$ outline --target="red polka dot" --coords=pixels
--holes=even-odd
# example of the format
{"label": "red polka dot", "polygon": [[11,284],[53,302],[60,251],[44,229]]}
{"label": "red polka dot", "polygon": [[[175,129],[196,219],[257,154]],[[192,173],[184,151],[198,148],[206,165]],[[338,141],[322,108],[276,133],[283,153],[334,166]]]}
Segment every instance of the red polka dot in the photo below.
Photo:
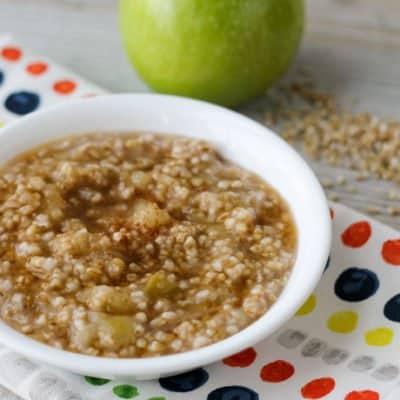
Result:
{"label": "red polka dot", "polygon": [[379,394],[377,392],[369,390],[365,390],[361,391],[353,391],[349,393],[346,395],[344,400],[379,400],[380,398]]}
{"label": "red polka dot", "polygon": [[42,62],[36,62],[27,65],[26,70],[29,73],[33,75],[40,75],[46,72],[48,68],[48,66],[46,63]]}
{"label": "red polka dot", "polygon": [[335,215],[335,213],[333,209],[331,208],[329,208],[331,219],[334,219]]}
{"label": "red polka dot", "polygon": [[9,61],[18,61],[21,57],[22,53],[21,50],[15,47],[4,47],[1,52],[2,57]]}
{"label": "red polka dot", "polygon": [[294,374],[295,370],[294,366],[288,362],[281,360],[277,360],[277,361],[267,364],[261,369],[260,376],[262,380],[267,382],[276,383],[284,381],[290,378]]}
{"label": "red polka dot", "polygon": [[400,239],[396,239],[398,240],[389,240],[385,242],[383,244],[381,253],[384,260],[388,263],[396,266],[400,266]]}
{"label": "red polka dot", "polygon": [[307,384],[302,387],[301,392],[303,398],[308,399],[318,399],[323,397],[327,395],[333,391],[335,387],[335,380],[330,377],[324,377],[322,378],[316,379],[307,383]]}
{"label": "red polka dot", "polygon": [[368,241],[370,237],[372,232],[371,225],[366,221],[361,221],[353,224],[348,227],[342,234],[342,240],[345,245],[350,247],[357,248],[362,246]]}
{"label": "red polka dot", "polygon": [[248,348],[236,354],[224,359],[223,363],[231,367],[238,367],[242,368],[250,366],[254,361],[256,358],[257,354],[254,348]]}
{"label": "red polka dot", "polygon": [[76,87],[76,83],[70,80],[61,80],[54,83],[53,88],[57,93],[62,94],[68,94],[72,93],[75,89]]}

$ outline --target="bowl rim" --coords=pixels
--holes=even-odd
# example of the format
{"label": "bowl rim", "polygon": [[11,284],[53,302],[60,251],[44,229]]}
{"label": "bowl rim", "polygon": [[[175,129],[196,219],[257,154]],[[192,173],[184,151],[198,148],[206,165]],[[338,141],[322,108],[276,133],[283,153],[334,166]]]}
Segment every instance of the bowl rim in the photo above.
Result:
{"label": "bowl rim", "polygon": [[[279,314],[273,312],[280,299],[260,318],[236,334],[213,344],[197,349],[175,354],[144,358],[113,358],[85,355],[55,348],[33,339],[15,330],[0,319],[0,341],[5,345],[26,356],[44,363],[72,371],[80,370],[92,375],[105,377],[120,376],[160,376],[169,375],[206,365],[222,359],[257,343],[281,327],[286,321],[290,319],[316,286],[321,276],[330,251],[331,241],[331,220],[327,201],[323,189],[311,169],[300,155],[288,144],[270,129],[249,118],[229,109],[199,100],[170,95],[142,93],[115,94],[75,100],[50,106],[7,124],[0,130],[0,143],[17,128],[29,127],[31,121],[39,120],[52,114],[88,103],[114,102],[118,99],[122,101],[140,101],[147,99],[157,102],[174,102],[178,105],[184,104],[201,109],[219,113],[222,118],[228,118],[249,126],[250,130],[259,132],[264,135],[268,135],[270,141],[274,146],[283,147],[288,156],[296,163],[303,179],[307,179],[307,190],[312,192],[315,203],[313,206],[319,218],[320,230],[319,244],[312,256],[315,267],[297,298],[297,302],[286,306]],[[291,199],[286,199],[290,207]]]}

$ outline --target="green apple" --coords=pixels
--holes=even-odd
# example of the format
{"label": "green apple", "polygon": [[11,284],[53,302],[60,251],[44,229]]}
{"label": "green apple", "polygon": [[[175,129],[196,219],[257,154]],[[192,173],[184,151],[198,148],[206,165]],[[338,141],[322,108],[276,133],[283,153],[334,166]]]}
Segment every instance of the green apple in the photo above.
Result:
{"label": "green apple", "polygon": [[123,40],[129,57],[139,74],[150,87],[160,92],[199,98],[228,106],[236,106],[253,97],[261,94],[285,72],[296,52],[302,35],[304,23],[304,0],[120,0],[120,26]]}

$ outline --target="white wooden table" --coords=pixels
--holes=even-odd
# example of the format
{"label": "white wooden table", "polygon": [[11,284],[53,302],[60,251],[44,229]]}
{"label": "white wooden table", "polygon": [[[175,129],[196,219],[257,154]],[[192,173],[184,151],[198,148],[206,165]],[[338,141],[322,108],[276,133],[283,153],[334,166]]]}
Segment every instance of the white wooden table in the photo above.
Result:
{"label": "white wooden table", "polygon": [[[320,85],[335,92],[347,103],[354,103],[354,109],[371,111],[389,117],[400,119],[400,4],[398,0],[308,0],[308,27],[297,62],[307,68]],[[117,10],[118,0],[0,0],[0,32],[10,32],[21,42],[38,53],[48,56],[101,86],[113,92],[146,91],[146,87],[134,74],[123,51],[118,30]],[[391,205],[400,205],[388,199],[388,192],[393,189],[400,190],[390,183],[378,181],[357,182],[352,171],[334,169],[318,163],[311,163],[320,177],[335,180],[338,175],[344,175],[356,189],[356,193],[349,193],[347,185],[338,185],[329,191],[338,196],[341,202],[364,211],[371,205],[383,211],[376,218],[400,229],[400,218],[385,214],[384,210]]]}

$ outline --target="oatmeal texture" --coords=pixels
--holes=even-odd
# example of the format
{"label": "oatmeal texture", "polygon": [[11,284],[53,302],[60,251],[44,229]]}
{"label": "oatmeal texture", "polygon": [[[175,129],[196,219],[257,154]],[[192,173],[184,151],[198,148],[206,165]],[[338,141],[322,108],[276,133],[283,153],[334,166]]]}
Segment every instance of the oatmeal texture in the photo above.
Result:
{"label": "oatmeal texture", "polygon": [[258,177],[223,159],[208,143],[174,136],[134,133],[130,134],[96,134],[73,136],[44,145],[12,160],[0,171],[0,309],[2,319],[20,332],[55,347],[86,354],[113,357],[144,357],[175,353],[202,347],[233,335],[263,315],[276,300],[285,284],[294,261],[296,245],[296,233],[292,217],[280,196]]}

